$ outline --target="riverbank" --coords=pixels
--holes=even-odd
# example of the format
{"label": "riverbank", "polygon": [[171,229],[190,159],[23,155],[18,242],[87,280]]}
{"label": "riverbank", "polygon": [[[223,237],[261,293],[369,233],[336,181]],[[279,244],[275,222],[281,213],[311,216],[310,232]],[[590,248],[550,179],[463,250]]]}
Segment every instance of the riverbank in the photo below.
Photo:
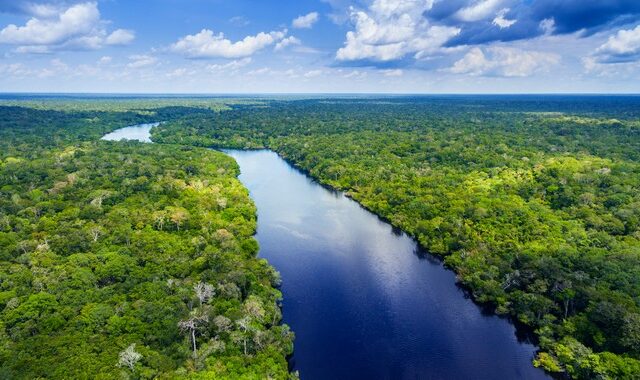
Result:
{"label": "riverbank", "polygon": [[424,377],[487,378],[544,378],[544,372],[530,365],[536,348],[517,339],[514,327],[506,321],[482,312],[457,286],[453,273],[443,268],[440,262],[425,260],[414,241],[339,192],[327,190],[270,151],[226,151],[239,163],[241,170],[240,180],[247,186],[258,208],[258,231],[256,235],[261,247],[260,256],[266,258],[282,274],[283,319],[297,333],[296,346],[292,360],[293,368],[300,371],[302,379],[352,378],[354,372],[368,378],[401,377],[411,373]]}

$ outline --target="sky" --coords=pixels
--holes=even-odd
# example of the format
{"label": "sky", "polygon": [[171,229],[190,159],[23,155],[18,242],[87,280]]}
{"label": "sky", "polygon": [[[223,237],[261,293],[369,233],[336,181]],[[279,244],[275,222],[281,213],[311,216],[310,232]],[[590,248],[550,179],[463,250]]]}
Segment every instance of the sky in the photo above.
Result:
{"label": "sky", "polygon": [[0,92],[167,93],[233,94],[238,93],[640,93],[640,0],[78,0],[0,0]]}

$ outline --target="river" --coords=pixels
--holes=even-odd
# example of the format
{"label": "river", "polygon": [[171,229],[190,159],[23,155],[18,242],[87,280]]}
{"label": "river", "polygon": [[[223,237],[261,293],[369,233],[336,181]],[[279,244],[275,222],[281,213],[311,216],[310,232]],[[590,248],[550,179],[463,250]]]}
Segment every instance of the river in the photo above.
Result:
{"label": "river", "polygon": [[260,244],[260,256],[265,258],[282,274],[283,310],[284,322],[290,325],[296,336],[292,366],[305,379],[544,379],[546,375],[531,365],[536,347],[518,339],[514,326],[504,319],[483,313],[456,284],[455,276],[433,257],[421,251],[414,240],[381,220],[341,193],[331,191],[321,186],[270,151],[250,151],[224,150],[237,161],[241,169],[240,179],[249,190],[258,210],[258,227],[256,237]]}
{"label": "river", "polygon": [[138,140],[136,141],[151,143],[151,139],[150,132],[152,128],[157,126],[161,123],[156,123],[142,124],[130,126],[118,129],[102,137],[103,140],[113,141],[128,140]]}
{"label": "river", "polygon": [[[257,240],[260,244],[260,256],[265,258],[282,274],[283,318],[296,334],[294,354],[290,361],[292,369],[299,371],[303,380],[378,379],[453,379],[457,380],[548,379],[543,371],[533,367],[531,361],[535,354],[535,346],[518,337],[514,326],[504,319],[485,313],[456,285],[455,276],[433,257],[421,251],[415,241],[364,209],[341,193],[323,187],[270,151],[225,150],[241,167],[240,179],[249,190],[258,210]],[[150,142],[150,129],[158,123],[122,128],[103,137],[108,140],[136,140]]]}

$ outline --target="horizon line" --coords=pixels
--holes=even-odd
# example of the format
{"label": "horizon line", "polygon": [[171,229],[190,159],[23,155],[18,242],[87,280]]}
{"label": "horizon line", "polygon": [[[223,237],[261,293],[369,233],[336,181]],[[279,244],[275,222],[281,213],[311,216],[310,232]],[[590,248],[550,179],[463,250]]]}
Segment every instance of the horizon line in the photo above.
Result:
{"label": "horizon line", "polygon": [[17,95],[56,95],[60,96],[69,95],[73,96],[84,95],[94,96],[99,95],[142,96],[215,96],[219,97],[228,96],[526,96],[537,95],[556,96],[571,95],[594,96],[640,96],[640,92],[496,92],[492,93],[486,92],[455,92],[429,93],[409,92],[405,93],[399,92],[240,92],[218,93],[213,92],[209,93],[205,92],[184,93],[174,92],[54,92],[0,91],[0,96]]}

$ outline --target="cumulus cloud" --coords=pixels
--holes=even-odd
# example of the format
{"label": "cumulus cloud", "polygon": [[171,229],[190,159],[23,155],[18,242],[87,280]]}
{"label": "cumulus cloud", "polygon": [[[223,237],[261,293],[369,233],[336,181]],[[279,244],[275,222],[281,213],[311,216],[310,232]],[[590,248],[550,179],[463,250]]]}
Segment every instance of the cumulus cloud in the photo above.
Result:
{"label": "cumulus cloud", "polygon": [[482,20],[494,15],[497,8],[503,4],[503,0],[480,0],[466,7],[459,9],[455,14],[455,16],[458,20],[466,22],[472,22]]}
{"label": "cumulus cloud", "polygon": [[292,21],[292,26],[295,28],[304,28],[308,29],[313,27],[312,26],[319,20],[319,14],[316,12],[311,12],[310,14],[304,15],[298,17]]}
{"label": "cumulus cloud", "polygon": [[348,78],[352,78],[360,80],[367,78],[368,74],[366,71],[354,70],[350,72],[343,75],[343,78],[350,79]]}
{"label": "cumulus cloud", "polygon": [[[425,17],[433,24],[461,27],[460,33],[446,43],[447,47],[478,45],[498,41],[504,42],[529,39],[544,35],[563,35],[576,33],[581,37],[588,37],[598,32],[602,32],[637,19],[640,14],[640,0],[539,0],[533,1],[511,0],[448,0],[434,2],[432,9],[425,13]],[[504,14],[504,9],[509,9]]]}
{"label": "cumulus cloud", "polygon": [[352,8],[351,17],[356,29],[347,33],[344,46],[337,51],[336,58],[341,61],[369,60],[374,61],[389,61],[401,59],[410,54],[417,58],[422,58],[436,51],[448,40],[459,33],[460,28],[454,27],[430,25],[422,15],[433,7],[433,0],[375,0],[367,10],[357,10]]}
{"label": "cumulus cloud", "polygon": [[235,60],[222,64],[212,64],[207,66],[207,69],[211,71],[233,71],[248,65],[252,62],[252,57],[247,57],[239,60]]}
{"label": "cumulus cloud", "polygon": [[127,66],[127,67],[132,68],[140,68],[149,66],[153,65],[157,62],[157,58],[149,55],[133,55],[129,57],[130,61],[130,62]]}
{"label": "cumulus cloud", "polygon": [[634,0],[564,0],[560,1],[556,0],[538,0],[527,7],[529,16],[537,21],[553,18],[555,22],[555,34],[563,34],[584,31],[585,34],[589,35],[609,27],[619,21],[640,14],[640,1]]}
{"label": "cumulus cloud", "polygon": [[272,72],[271,69],[267,68],[268,67],[265,67],[257,69],[247,72],[247,75],[253,76],[257,76],[267,74]]}
{"label": "cumulus cloud", "polygon": [[32,74],[32,71],[27,68],[24,64],[20,63],[13,63],[9,64],[0,64],[0,74],[2,74],[8,78],[19,78],[27,76]]}
{"label": "cumulus cloud", "polygon": [[306,79],[313,78],[322,75],[322,70],[311,70],[307,72],[303,75]]}
{"label": "cumulus cloud", "polygon": [[294,45],[300,45],[301,41],[297,38],[293,36],[289,36],[289,37],[284,38],[276,44],[274,49],[277,51],[281,50],[289,46]]}
{"label": "cumulus cloud", "polygon": [[20,46],[15,49],[14,52],[22,54],[51,54],[52,50],[48,46],[42,45],[31,45],[29,46]]}
{"label": "cumulus cloud", "polygon": [[327,3],[332,7],[332,11],[326,14],[327,18],[337,25],[342,25],[347,22],[350,18],[351,7],[353,7],[353,0],[321,0],[322,2]]}
{"label": "cumulus cloud", "polygon": [[527,51],[519,49],[507,47],[489,47],[484,50],[478,47],[474,47],[461,59],[455,62],[449,71],[458,74],[465,74],[491,76],[518,77],[523,77],[530,76],[537,72],[546,70],[550,67],[559,63],[560,58],[557,54],[535,51]]}
{"label": "cumulus cloud", "polygon": [[606,43],[602,44],[595,52],[595,58],[598,63],[616,63],[640,60],[640,24],[633,29],[626,29],[620,30],[615,34],[609,37]]}
{"label": "cumulus cloud", "polygon": [[40,79],[50,78],[55,76],[58,77],[62,75],[71,75],[75,73],[68,65],[59,59],[51,59],[47,67],[34,68],[30,68],[21,63],[16,63],[5,65],[0,64],[0,74],[6,76],[4,77],[14,79],[29,78],[42,78]]}
{"label": "cumulus cloud", "polygon": [[241,58],[250,56],[259,51],[284,39],[287,31],[275,31],[268,33],[261,32],[254,36],[247,36],[242,40],[234,42],[226,38],[223,33],[214,34],[214,32],[208,29],[203,29],[199,33],[192,35],[187,35],[179,40],[170,47],[171,51],[193,58]]}
{"label": "cumulus cloud", "polygon": [[92,32],[95,26],[100,20],[100,15],[96,3],[86,3],[73,6],[63,12],[53,19],[42,19],[34,17],[29,20],[24,26],[19,26],[11,24],[0,31],[0,43],[23,45],[44,45],[59,44],[68,40],[74,37],[88,34]]}
{"label": "cumulus cloud", "polygon": [[492,23],[502,29],[508,28],[517,22],[517,20],[508,19],[504,16],[508,13],[510,9],[508,8],[503,8],[498,12],[496,16],[493,20]]}
{"label": "cumulus cloud", "polygon": [[118,29],[113,32],[104,40],[107,45],[126,45],[131,43],[135,38],[135,34],[132,30]]}
{"label": "cumulus cloud", "polygon": [[544,35],[551,35],[554,33],[555,29],[555,20],[552,18],[547,18],[542,20],[541,20],[538,26],[541,31],[542,31]]}
{"label": "cumulus cloud", "polygon": [[638,74],[640,71],[640,60],[618,61],[614,62],[610,61],[603,61],[598,58],[600,57],[589,56],[582,59],[582,62],[586,73],[597,75],[599,77],[603,77],[614,78],[618,80],[624,78],[632,81],[637,80]]}
{"label": "cumulus cloud", "polygon": [[195,72],[197,71],[189,70],[186,68],[178,68],[166,73],[165,76],[170,79],[181,78],[185,77],[189,75],[193,75],[197,73]]}
{"label": "cumulus cloud", "polygon": [[31,1],[19,0],[9,0],[7,1],[0,1],[0,12],[33,16],[44,17],[53,17],[62,9],[63,1],[50,1],[45,4],[39,4]]}
{"label": "cumulus cloud", "polygon": [[20,45],[15,51],[29,53],[33,52],[40,53],[65,49],[98,49],[106,44],[115,45],[130,43],[134,38],[133,31],[119,29],[108,35],[105,26],[106,22],[102,20],[96,2],[87,2],[77,4],[64,8],[53,5],[34,5],[30,3],[25,3],[20,7],[32,17],[22,26],[11,24],[0,30],[0,44]]}
{"label": "cumulus cloud", "polygon": [[401,69],[388,69],[386,70],[381,70],[384,76],[389,77],[399,77],[403,75],[404,73],[405,72]]}

